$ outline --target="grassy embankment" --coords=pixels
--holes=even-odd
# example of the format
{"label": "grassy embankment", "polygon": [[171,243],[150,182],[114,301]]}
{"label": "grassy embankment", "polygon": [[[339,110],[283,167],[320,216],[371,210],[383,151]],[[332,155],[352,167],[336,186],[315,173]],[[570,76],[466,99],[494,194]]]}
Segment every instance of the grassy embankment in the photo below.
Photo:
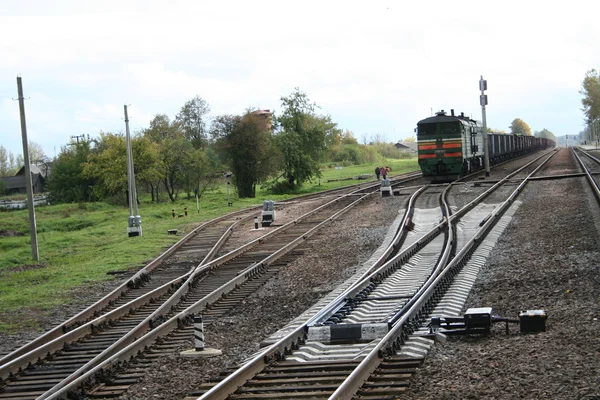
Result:
{"label": "grassy embankment", "polygon": [[[110,206],[104,203],[64,204],[36,208],[36,215],[40,261],[36,263],[32,259],[27,210],[15,211],[0,211],[0,231],[15,231],[21,236],[0,236],[0,332],[14,332],[26,327],[37,328],[36,313],[47,313],[57,306],[70,302],[74,290],[90,287],[99,282],[114,279],[115,275],[110,272],[141,268],[181,237],[166,234],[168,229],[178,229],[179,233],[188,232],[200,223],[232,211],[262,204],[264,200],[280,200],[302,194],[306,194],[357,183],[357,180],[327,181],[367,174],[373,174],[376,165],[348,166],[341,169],[323,169],[323,178],[305,184],[301,191],[292,195],[273,196],[259,189],[255,199],[238,199],[233,190],[230,195],[234,206],[227,207],[225,183],[216,190],[204,194],[200,200],[200,213],[197,212],[195,200],[184,200],[185,194],[178,202],[154,204],[143,200],[138,209],[142,219],[143,236],[128,238],[126,231],[129,212],[127,207]],[[389,162],[393,175],[417,169],[416,158],[406,160],[395,160]],[[189,212],[187,217],[173,219],[172,210],[182,215],[186,206]],[[97,297],[91,294],[89,299]]]}

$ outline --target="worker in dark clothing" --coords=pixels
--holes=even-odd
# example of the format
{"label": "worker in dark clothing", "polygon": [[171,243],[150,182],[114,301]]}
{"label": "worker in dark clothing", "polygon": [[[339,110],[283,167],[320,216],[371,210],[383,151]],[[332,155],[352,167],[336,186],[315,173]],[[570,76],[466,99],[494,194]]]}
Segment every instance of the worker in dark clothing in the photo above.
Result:
{"label": "worker in dark clothing", "polygon": [[375,174],[378,181],[380,180],[380,174],[381,172],[379,167],[376,167],[375,170]]}

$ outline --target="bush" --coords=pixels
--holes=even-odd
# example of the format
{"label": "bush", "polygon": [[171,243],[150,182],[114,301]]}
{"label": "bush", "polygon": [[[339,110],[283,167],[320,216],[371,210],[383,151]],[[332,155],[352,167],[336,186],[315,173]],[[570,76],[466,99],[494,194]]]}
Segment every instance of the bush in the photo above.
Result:
{"label": "bush", "polygon": [[296,190],[296,186],[294,185],[290,185],[289,182],[285,181],[276,181],[278,182],[273,182],[269,184],[270,185],[264,188],[267,189],[269,193],[274,194],[288,194]]}
{"label": "bush", "polygon": [[338,163],[341,162],[344,166],[351,165],[355,165],[364,163],[364,159],[363,152],[359,145],[349,144],[343,144],[340,148],[333,156],[333,160]]}
{"label": "bush", "polygon": [[115,206],[123,206],[127,207],[128,205],[128,200],[126,195],[122,193],[118,194],[116,194],[109,196],[107,196],[104,200],[107,204]]}
{"label": "bush", "polygon": [[383,158],[376,150],[376,149],[371,146],[363,146],[363,151],[364,159],[366,163],[383,163]]}
{"label": "bush", "polygon": [[414,157],[411,153],[404,150],[400,150],[390,143],[379,143],[372,146],[382,157],[387,159],[391,158],[396,159],[408,159]]}

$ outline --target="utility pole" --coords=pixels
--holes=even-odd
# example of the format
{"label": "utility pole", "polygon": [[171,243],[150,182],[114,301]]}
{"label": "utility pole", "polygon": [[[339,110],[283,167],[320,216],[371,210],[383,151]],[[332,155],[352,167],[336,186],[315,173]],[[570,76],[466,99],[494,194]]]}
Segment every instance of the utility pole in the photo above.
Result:
{"label": "utility pole", "polygon": [[79,140],[81,137],[82,141],[85,140],[85,135],[81,134],[83,135],[79,135],[71,136],[71,139],[76,139],[77,144],[81,143],[80,142]]}
{"label": "utility pole", "polygon": [[479,82],[479,87],[481,92],[480,99],[480,104],[482,108],[483,137],[484,155],[484,161],[486,178],[490,176],[489,154],[488,149],[488,140],[486,120],[486,111],[485,106],[488,104],[487,97],[484,92],[487,90],[487,80],[484,80],[482,75]]}
{"label": "utility pole", "polygon": [[37,237],[37,233],[32,184],[31,172],[28,149],[28,144],[25,113],[24,100],[21,77],[17,77],[18,94],[22,139],[25,173],[25,178],[27,194],[27,201],[29,213],[30,229],[30,236],[32,251],[32,257],[35,261],[39,261],[39,257]]}
{"label": "utility pole", "polygon": [[128,114],[127,111],[127,105],[124,105],[124,112],[126,128],[126,139],[127,167],[128,189],[129,214],[127,231],[129,237],[136,236],[142,236],[141,218],[138,214],[137,200],[137,196],[135,183],[134,168],[131,145]]}

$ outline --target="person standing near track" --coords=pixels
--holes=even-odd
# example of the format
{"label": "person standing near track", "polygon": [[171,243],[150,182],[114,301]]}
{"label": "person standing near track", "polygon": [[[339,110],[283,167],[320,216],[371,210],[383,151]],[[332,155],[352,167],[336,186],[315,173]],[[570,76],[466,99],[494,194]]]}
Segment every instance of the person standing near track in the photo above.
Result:
{"label": "person standing near track", "polygon": [[381,171],[380,167],[376,167],[375,170],[375,174],[378,181],[380,180],[380,175]]}
{"label": "person standing near track", "polygon": [[380,170],[380,171],[382,178],[383,179],[387,179],[387,174],[388,172],[387,167],[382,167]]}

